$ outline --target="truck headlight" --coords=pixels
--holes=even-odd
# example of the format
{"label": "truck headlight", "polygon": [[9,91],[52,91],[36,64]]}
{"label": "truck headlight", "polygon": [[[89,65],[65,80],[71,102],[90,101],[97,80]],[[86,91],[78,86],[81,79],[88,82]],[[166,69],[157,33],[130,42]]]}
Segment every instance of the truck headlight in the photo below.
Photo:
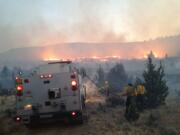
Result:
{"label": "truck headlight", "polygon": [[27,110],[32,110],[32,105],[30,104],[28,104],[24,106],[24,109]]}

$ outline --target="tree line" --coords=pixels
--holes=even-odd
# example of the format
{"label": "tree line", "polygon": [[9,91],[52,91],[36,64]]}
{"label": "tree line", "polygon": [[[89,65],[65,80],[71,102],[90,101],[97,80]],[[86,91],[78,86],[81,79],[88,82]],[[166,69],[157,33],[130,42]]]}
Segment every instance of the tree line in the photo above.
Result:
{"label": "tree line", "polygon": [[[155,65],[153,62],[153,58],[149,56],[147,60],[146,67],[143,72],[142,75],[142,80],[140,80],[144,85],[146,89],[145,100],[146,98],[146,107],[149,108],[155,108],[163,104],[165,104],[166,97],[168,96],[168,87],[166,83],[164,68],[161,61],[160,60],[159,65]],[[131,79],[128,75],[123,65],[124,64],[118,63],[113,67],[111,68],[109,72],[105,73],[104,69],[100,66],[99,67],[96,72],[97,75],[95,79],[98,87],[100,88],[104,88],[104,87],[108,82],[108,86],[111,92],[120,92],[123,88],[123,87],[127,85],[129,80]],[[83,67],[81,70],[81,74],[82,72],[85,77],[86,75],[86,71]],[[136,83],[138,83],[138,77],[136,80]]]}
{"label": "tree line", "polygon": [[12,92],[14,89],[14,82],[15,76],[16,76],[18,72],[22,71],[21,69],[16,67],[12,69],[8,68],[8,66],[3,66],[1,70],[0,71],[0,95],[7,95],[8,93],[12,93]]}

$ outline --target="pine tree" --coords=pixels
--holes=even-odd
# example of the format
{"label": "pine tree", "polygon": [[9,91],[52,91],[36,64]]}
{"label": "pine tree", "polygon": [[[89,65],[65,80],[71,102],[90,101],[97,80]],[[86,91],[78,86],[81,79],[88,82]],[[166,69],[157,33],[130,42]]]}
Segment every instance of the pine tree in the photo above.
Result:
{"label": "pine tree", "polygon": [[6,78],[10,76],[11,73],[10,72],[9,68],[6,66],[4,66],[1,72],[1,76],[2,78]]}
{"label": "pine tree", "polygon": [[99,87],[102,87],[105,83],[105,73],[102,67],[100,66],[97,71],[97,82]]}
{"label": "pine tree", "polygon": [[110,87],[114,90],[120,90],[124,87],[127,82],[127,75],[123,65],[121,64],[116,64],[109,72],[107,76],[107,80],[109,83]]}
{"label": "pine tree", "polygon": [[80,68],[80,71],[79,71],[83,79],[84,78],[88,75],[87,74],[86,71],[84,67]]}
{"label": "pine tree", "polygon": [[148,70],[144,71],[143,75],[145,83],[145,87],[147,91],[146,94],[146,104],[147,108],[154,108],[165,103],[165,100],[168,94],[168,88],[166,84],[166,80],[163,78],[165,77],[164,68],[160,61],[160,66],[158,68],[153,64],[152,59],[150,56],[148,59],[147,65],[147,69]]}
{"label": "pine tree", "polygon": [[0,96],[2,93],[2,84],[0,82]]}

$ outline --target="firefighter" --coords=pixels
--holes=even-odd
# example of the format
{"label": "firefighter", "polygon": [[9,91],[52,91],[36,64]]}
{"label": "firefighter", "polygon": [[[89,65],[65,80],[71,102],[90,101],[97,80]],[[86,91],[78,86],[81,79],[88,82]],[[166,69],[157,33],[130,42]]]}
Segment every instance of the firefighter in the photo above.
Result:
{"label": "firefighter", "polygon": [[136,88],[137,95],[136,99],[136,103],[138,111],[142,112],[145,108],[145,94],[146,90],[143,83],[141,83],[137,85]]}
{"label": "firefighter", "polygon": [[108,98],[110,93],[109,90],[109,85],[108,81],[105,81],[105,87],[106,91],[106,95]]}
{"label": "firefighter", "polygon": [[125,118],[129,121],[134,121],[138,119],[139,117],[139,116],[136,105],[136,95],[137,97],[136,88],[131,84],[133,83],[128,83],[128,84],[124,89],[122,94],[121,92],[121,96],[125,96],[127,97],[126,101],[126,105]]}

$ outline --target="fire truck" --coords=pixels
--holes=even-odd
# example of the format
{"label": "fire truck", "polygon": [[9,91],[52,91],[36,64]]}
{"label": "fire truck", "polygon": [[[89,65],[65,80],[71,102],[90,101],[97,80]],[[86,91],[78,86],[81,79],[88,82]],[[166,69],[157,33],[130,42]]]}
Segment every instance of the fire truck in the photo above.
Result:
{"label": "fire truck", "polygon": [[70,120],[78,122],[83,123],[83,115],[85,108],[86,93],[86,89],[82,82],[82,79],[71,61],[60,61],[58,62],[50,62],[37,67],[34,71],[27,75],[20,75],[16,77],[16,117],[16,121],[20,121],[26,125],[32,125],[32,124],[40,121],[55,120],[63,120],[68,121]]}

